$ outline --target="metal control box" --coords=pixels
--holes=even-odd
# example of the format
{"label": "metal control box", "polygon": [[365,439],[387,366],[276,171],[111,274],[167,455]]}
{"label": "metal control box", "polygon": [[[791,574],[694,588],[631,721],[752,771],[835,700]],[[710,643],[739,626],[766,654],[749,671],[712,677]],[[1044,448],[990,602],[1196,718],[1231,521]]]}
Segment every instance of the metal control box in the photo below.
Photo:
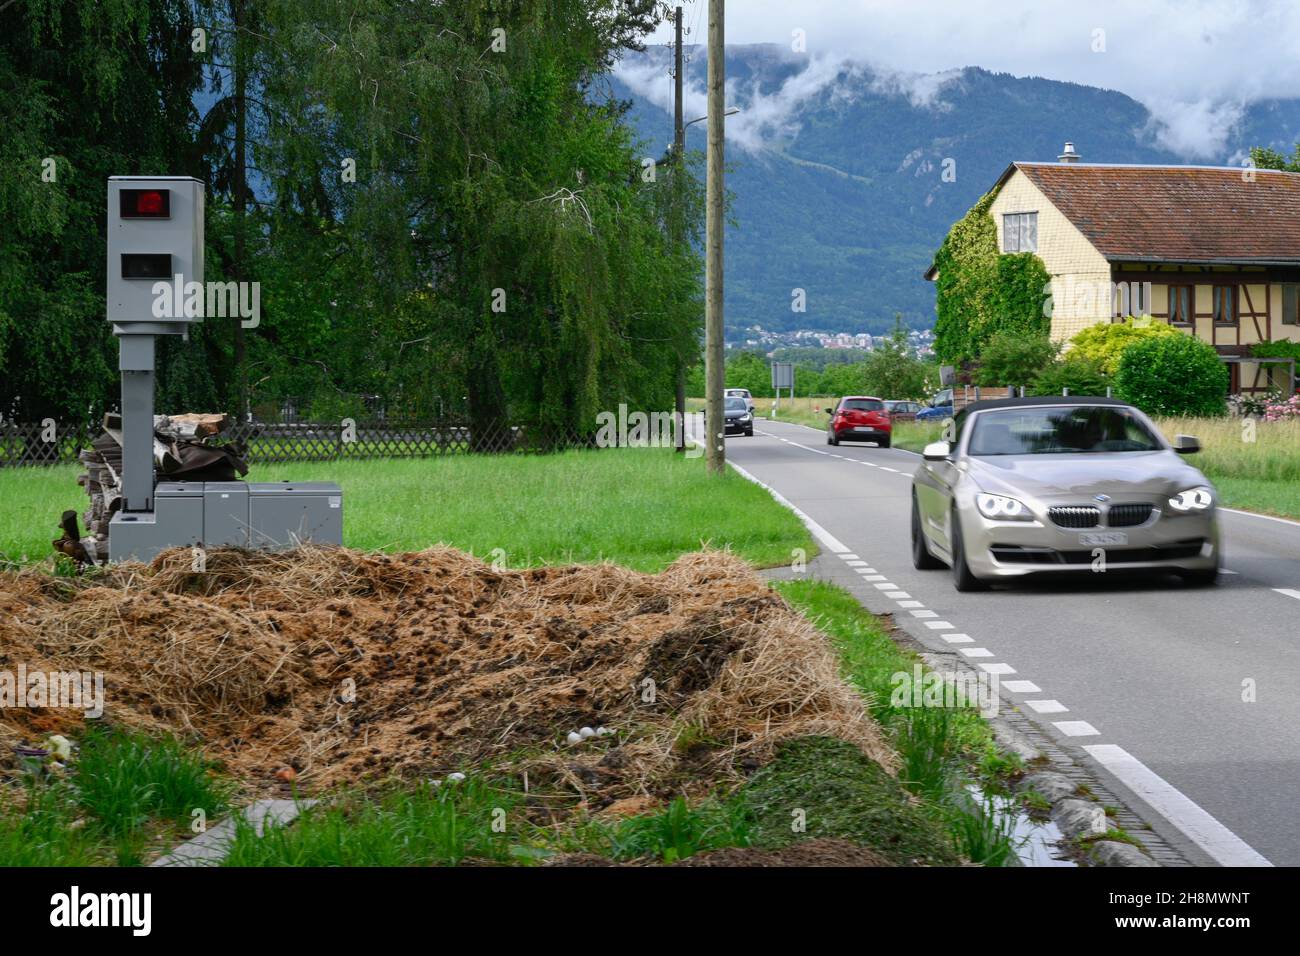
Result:
{"label": "metal control box", "polygon": [[149,561],[166,548],[201,546],[207,548],[233,546],[267,550],[287,549],[302,543],[342,545],[342,490],[337,484],[326,482],[249,483],[233,481],[229,482],[159,482],[155,489],[154,512],[117,513],[110,522],[109,553],[110,561]]}
{"label": "metal control box", "polygon": [[[107,235],[107,319],[112,323],[193,322],[202,319],[202,312],[187,314],[185,284],[204,281],[204,183],[190,177],[110,177],[108,184]],[[162,293],[154,286],[166,282],[168,289]],[[181,285],[175,288],[178,274]]]}

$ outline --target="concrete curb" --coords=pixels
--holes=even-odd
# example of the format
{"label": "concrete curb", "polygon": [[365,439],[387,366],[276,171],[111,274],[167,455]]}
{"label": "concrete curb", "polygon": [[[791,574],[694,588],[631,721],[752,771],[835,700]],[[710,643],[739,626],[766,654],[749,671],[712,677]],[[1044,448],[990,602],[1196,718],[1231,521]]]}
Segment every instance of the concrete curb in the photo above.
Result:
{"label": "concrete curb", "polygon": [[251,825],[258,837],[264,833],[267,823],[282,826],[291,822],[304,810],[315,804],[314,800],[297,801],[278,799],[269,799],[256,802],[248,807],[231,815],[211,829],[180,845],[150,865],[157,867],[209,867],[219,865],[225,858],[235,838],[238,819],[242,819]]}

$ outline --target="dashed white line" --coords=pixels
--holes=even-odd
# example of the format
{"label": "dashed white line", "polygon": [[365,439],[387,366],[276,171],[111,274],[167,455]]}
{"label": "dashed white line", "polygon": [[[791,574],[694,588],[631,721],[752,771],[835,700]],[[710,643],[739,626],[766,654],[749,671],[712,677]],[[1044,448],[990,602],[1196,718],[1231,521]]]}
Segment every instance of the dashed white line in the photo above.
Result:
{"label": "dashed white line", "polygon": [[969,658],[979,658],[994,657],[993,652],[986,648],[977,647],[975,648],[960,648],[959,652],[963,655]]}
{"label": "dashed white line", "polygon": [[885,592],[885,596],[892,599],[905,599],[910,597],[910,593],[903,591],[889,591]]}
{"label": "dashed white line", "polygon": [[994,675],[1004,675],[1017,673],[1015,669],[1006,663],[983,663],[978,665],[984,672]]}
{"label": "dashed white line", "polygon": [[1016,680],[1014,681],[1003,681],[999,683],[999,687],[1004,688],[1014,693],[1041,693],[1041,688],[1031,681],[1025,680]]}
{"label": "dashed white line", "polygon": [[1085,721],[1059,721],[1053,722],[1053,726],[1057,728],[1060,732],[1069,737],[1090,736],[1100,735],[1099,731],[1089,723]]}
{"label": "dashed white line", "polygon": [[884,575],[878,574],[866,575],[863,580],[875,582],[882,582],[887,580],[887,576]]}
{"label": "dashed white line", "polygon": [[913,617],[920,619],[933,618],[937,618],[938,615],[936,611],[925,609],[918,610],[911,610],[910,613]]}
{"label": "dashed white line", "polygon": [[958,643],[973,643],[974,639],[968,635],[963,633],[954,633],[950,634],[945,634],[941,635],[944,641],[955,644]]}
{"label": "dashed white line", "polygon": [[896,585],[892,583],[887,582],[885,583],[876,583],[874,587],[881,590],[892,590],[896,589]]}
{"label": "dashed white line", "polygon": [[923,602],[915,600],[898,600],[897,602],[901,608],[919,608],[924,606]]}
{"label": "dashed white line", "polygon": [[925,626],[930,629],[934,630],[951,629],[954,627],[949,621],[926,621]]}
{"label": "dashed white line", "polygon": [[1024,704],[1040,714],[1064,713],[1070,710],[1058,701],[1053,699],[1041,699],[1039,700],[1026,700]]}

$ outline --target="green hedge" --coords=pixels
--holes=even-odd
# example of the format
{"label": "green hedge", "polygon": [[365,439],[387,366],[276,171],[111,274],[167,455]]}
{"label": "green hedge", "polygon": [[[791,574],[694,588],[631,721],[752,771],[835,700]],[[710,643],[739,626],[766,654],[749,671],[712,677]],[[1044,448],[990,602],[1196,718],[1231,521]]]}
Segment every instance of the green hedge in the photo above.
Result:
{"label": "green hedge", "polygon": [[1116,376],[1116,386],[1120,396],[1150,414],[1163,415],[1211,416],[1225,414],[1229,372],[1211,345],[1190,335],[1179,334],[1170,336],[1156,336],[1133,344],[1123,351]]}

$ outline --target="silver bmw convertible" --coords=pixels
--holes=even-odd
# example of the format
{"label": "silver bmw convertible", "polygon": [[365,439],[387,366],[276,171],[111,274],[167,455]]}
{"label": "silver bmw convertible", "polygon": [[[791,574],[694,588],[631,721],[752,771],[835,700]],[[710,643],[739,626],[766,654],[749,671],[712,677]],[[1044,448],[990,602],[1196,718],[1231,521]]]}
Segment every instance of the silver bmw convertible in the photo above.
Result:
{"label": "silver bmw convertible", "polygon": [[995,580],[1076,571],[1162,570],[1178,574],[1188,583],[1207,586],[1217,579],[1221,555],[1216,517],[1217,492],[1203,474],[1182,459],[1200,449],[1197,439],[1179,435],[1171,447],[1142,411],[1115,399],[1041,397],[974,402],[962,410],[947,426],[946,440],[927,445],[912,483],[911,528],[913,563],[920,570],[950,565],[958,591],[979,590]]}

